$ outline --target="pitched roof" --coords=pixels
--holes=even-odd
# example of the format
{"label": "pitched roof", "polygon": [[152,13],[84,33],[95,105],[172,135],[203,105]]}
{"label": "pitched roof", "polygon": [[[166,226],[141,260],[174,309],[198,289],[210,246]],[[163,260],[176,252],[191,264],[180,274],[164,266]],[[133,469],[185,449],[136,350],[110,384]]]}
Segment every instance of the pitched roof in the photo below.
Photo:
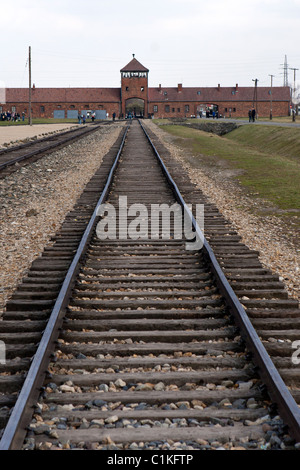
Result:
{"label": "pitched roof", "polygon": [[[212,87],[208,88],[194,87],[182,87],[181,91],[178,91],[178,87],[161,87],[153,88],[149,88],[149,102],[197,102],[201,103],[236,102],[253,102],[254,91],[253,87],[239,87],[237,92],[235,87]],[[121,88],[36,88],[32,90],[32,103],[96,103],[119,103],[121,100]],[[6,88],[6,103],[27,103],[29,98],[28,88]],[[290,87],[273,87],[272,92],[272,101],[291,101]],[[257,87],[258,101],[270,101],[270,87]]]}
{"label": "pitched roof", "polygon": [[[81,103],[98,102],[119,102],[121,99],[120,88],[34,88],[32,91],[32,103],[61,103],[76,102]],[[28,102],[29,96],[28,88],[6,88],[6,102],[16,103],[19,102]]]}
{"label": "pitched roof", "polygon": [[150,71],[146,68],[138,61],[134,58],[125,66],[125,67],[121,69],[121,72],[148,72]]}
{"label": "pitched roof", "polygon": [[[182,87],[180,92],[178,88],[160,87],[155,88],[149,88],[149,101],[152,102],[184,101],[189,102],[221,102],[219,101],[238,102],[244,101],[253,102],[254,91],[254,87],[213,87],[204,88],[200,87],[196,88],[187,87],[187,88]],[[290,87],[273,87],[272,92],[272,101],[290,101]],[[270,101],[270,87],[257,87],[257,97],[258,101]]]}

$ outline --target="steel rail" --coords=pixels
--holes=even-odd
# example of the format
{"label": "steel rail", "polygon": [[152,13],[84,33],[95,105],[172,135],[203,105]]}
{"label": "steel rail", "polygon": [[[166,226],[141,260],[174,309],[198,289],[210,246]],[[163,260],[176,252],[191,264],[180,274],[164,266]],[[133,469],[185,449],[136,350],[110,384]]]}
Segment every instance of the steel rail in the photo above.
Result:
{"label": "steel rail", "polygon": [[177,186],[168,171],[164,163],[146,130],[140,121],[140,124],[160,164],[162,169],[172,188],[176,199],[190,216],[195,233],[195,237],[202,241],[203,245],[203,252],[211,268],[220,291],[241,332],[242,337],[252,354],[262,380],[265,384],[269,395],[278,408],[279,413],[289,428],[290,433],[296,442],[300,442],[300,409],[283,380],[266,350],[251,322],[246,312],[229,283],[217,260],[215,255],[193,215],[187,207],[185,202]]}
{"label": "steel rail", "polygon": [[[48,135],[39,139],[35,140],[28,141],[28,142],[17,145],[13,145],[15,146],[8,148],[10,147],[0,149],[0,157],[5,154],[12,152],[16,150],[19,150],[23,148],[32,146],[38,142],[53,140],[58,136],[62,136],[62,135],[78,131],[78,127],[70,129],[51,135]],[[83,129],[86,127],[82,128]]]}
{"label": "steel rail", "polygon": [[[96,128],[92,127],[87,129],[78,135],[74,135],[78,128],[65,132],[61,134],[58,134],[54,137],[53,135],[51,138],[47,137],[33,142],[29,144],[25,144],[24,147],[32,146],[38,143],[41,143],[46,141],[51,140],[56,137],[60,137],[67,134],[69,135],[62,141],[58,142],[54,142],[44,147],[24,154],[20,156],[6,162],[0,164],[0,171],[4,170],[4,169],[17,163],[23,161],[41,153],[52,150],[73,140],[84,136],[98,129],[98,125]],[[19,150],[24,146],[17,146],[2,153],[2,154]]]}
{"label": "steel rail", "polygon": [[18,450],[22,444],[25,436],[27,427],[32,415],[32,409],[36,402],[41,391],[41,389],[54,348],[64,316],[65,310],[68,304],[74,284],[84,257],[95,226],[98,219],[98,212],[99,208],[106,198],[123,149],[129,126],[129,124],[125,130],[120,147],[109,174],[104,188],[81,240],[77,251],[70,266],[50,316],[37,350],[34,356],[22,388],[4,431],[0,444],[0,450]]}

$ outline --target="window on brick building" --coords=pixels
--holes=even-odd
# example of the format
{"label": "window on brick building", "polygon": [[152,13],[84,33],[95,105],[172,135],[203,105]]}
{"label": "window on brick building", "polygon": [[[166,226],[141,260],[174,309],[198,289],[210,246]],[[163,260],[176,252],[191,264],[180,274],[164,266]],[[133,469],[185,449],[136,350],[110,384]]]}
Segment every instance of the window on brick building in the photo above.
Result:
{"label": "window on brick building", "polygon": [[175,108],[172,108],[172,112],[174,113],[175,112]]}
{"label": "window on brick building", "polygon": [[153,112],[156,113],[158,112],[158,107],[159,106],[155,105],[153,107]]}
{"label": "window on brick building", "polygon": [[236,112],[236,108],[233,108],[233,112]]}
{"label": "window on brick building", "polygon": [[12,106],[12,112],[16,112],[16,107],[14,106]]}
{"label": "window on brick building", "polygon": [[189,112],[189,108],[190,110],[189,106],[190,105],[185,105],[185,112]]}
{"label": "window on brick building", "polygon": [[45,112],[45,106],[40,106],[40,112],[43,113]]}
{"label": "window on brick building", "polygon": [[129,91],[129,87],[127,85],[126,90],[127,91]]}
{"label": "window on brick building", "polygon": [[180,112],[180,108],[178,108],[177,111]]}
{"label": "window on brick building", "polygon": [[169,113],[170,111],[170,106],[169,105],[165,105],[165,112]]}
{"label": "window on brick building", "polygon": [[71,109],[75,109],[75,105],[71,105],[70,108]]}
{"label": "window on brick building", "polygon": [[141,87],[141,92],[145,91],[144,90],[144,87]]}

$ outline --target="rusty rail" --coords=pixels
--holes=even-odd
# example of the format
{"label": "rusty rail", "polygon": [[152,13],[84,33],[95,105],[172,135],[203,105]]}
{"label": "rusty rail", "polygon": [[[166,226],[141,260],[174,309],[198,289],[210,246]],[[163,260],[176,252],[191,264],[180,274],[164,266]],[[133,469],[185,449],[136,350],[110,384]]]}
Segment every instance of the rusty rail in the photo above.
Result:
{"label": "rusty rail", "polygon": [[[87,135],[91,132],[95,131],[100,127],[98,126],[96,127],[90,127],[86,128],[81,132],[76,134],[78,128],[67,131],[50,137],[46,137],[33,142],[11,148],[0,152],[0,155],[12,153],[19,150],[39,144],[42,144],[51,141],[49,144],[35,150],[29,151],[20,156],[11,159],[6,161],[7,162],[0,163],[0,171],[1,171],[20,162],[24,161],[42,153],[47,152],[54,150],[60,146],[67,144],[75,139],[83,137]],[[58,141],[52,142],[54,138],[60,138],[63,137],[63,139]]]}

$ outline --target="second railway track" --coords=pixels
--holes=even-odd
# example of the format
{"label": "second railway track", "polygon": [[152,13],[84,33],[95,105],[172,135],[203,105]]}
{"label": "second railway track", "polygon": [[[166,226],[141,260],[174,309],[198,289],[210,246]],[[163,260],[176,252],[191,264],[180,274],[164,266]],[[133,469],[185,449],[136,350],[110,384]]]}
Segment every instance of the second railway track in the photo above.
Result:
{"label": "second railway track", "polygon": [[60,132],[41,138],[32,140],[28,142],[5,149],[0,149],[0,178],[3,178],[15,171],[20,167],[34,161],[51,152],[71,143],[76,140],[98,130],[101,125],[97,124],[93,125],[89,125],[81,127],[76,126],[76,127],[66,131]]}
{"label": "second railway track", "polygon": [[[0,448],[47,449],[183,449],[236,448],[292,448],[299,436],[300,374],[296,364],[292,362],[292,342],[300,337],[300,312],[297,302],[288,298],[279,279],[260,266],[257,253],[250,251],[218,212],[190,182],[184,172],[165,153],[164,160],[186,202],[205,205],[205,234],[258,334],[248,338],[244,326],[248,321],[247,315],[238,318],[240,304],[223,291],[222,274],[212,265],[207,246],[201,251],[187,251],[185,239],[113,239],[100,240],[95,231],[95,223],[85,251],[79,257],[80,265],[63,302],[58,306],[57,295],[105,182],[122,136],[109,153],[56,237],[52,248],[46,249],[42,257],[34,262],[28,276],[8,303],[0,327],[0,338],[7,346],[7,363],[1,366],[0,388],[2,436]],[[134,121],[129,129],[107,200],[114,207],[118,206],[120,196],[127,197],[128,206],[141,204],[150,211],[150,204],[175,204],[176,197],[141,127]],[[23,383],[27,387],[41,347],[56,308],[59,332],[48,338],[50,347],[45,347],[46,356],[36,368],[41,375],[34,384],[34,392],[20,390]],[[262,363],[264,356],[263,344],[277,368]],[[117,229],[124,230],[118,223],[121,217],[117,212]],[[27,408],[20,410],[26,400]]]}

